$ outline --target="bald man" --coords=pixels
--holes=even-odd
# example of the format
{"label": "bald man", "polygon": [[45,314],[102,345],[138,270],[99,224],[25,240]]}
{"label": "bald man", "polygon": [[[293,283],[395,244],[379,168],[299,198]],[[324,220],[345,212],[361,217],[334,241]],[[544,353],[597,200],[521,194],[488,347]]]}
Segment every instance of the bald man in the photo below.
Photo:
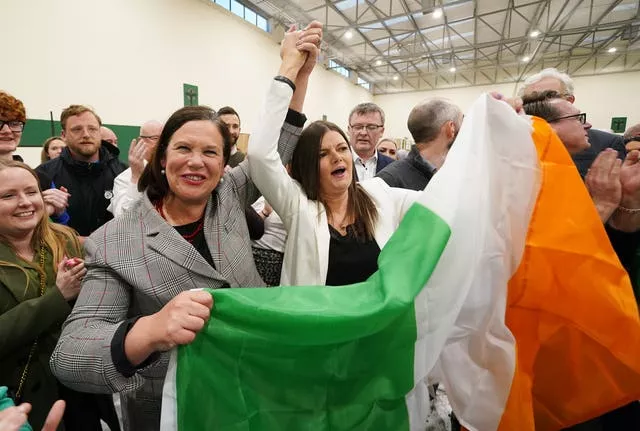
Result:
{"label": "bald man", "polygon": [[639,123],[632,126],[626,130],[623,136],[625,144],[626,150],[629,151],[636,150],[640,150],[640,123]]}
{"label": "bald man", "polygon": [[[531,96],[535,93],[541,93],[545,91],[552,90],[558,92],[564,99],[573,104],[575,100],[573,81],[569,75],[561,72],[554,68],[547,68],[525,80],[524,85],[520,91],[520,97]],[[624,145],[624,141],[621,136],[592,128],[587,131],[590,147],[579,153],[571,155],[582,177],[586,175],[589,168],[599,153],[607,148],[611,148],[617,151],[620,159],[624,160],[626,153]]]}
{"label": "bald man", "polygon": [[118,139],[116,134],[109,128],[101,125],[100,130],[101,141],[104,141],[117,148],[118,146]]}
{"label": "bald man", "polygon": [[163,127],[163,123],[154,120],[145,122],[141,127],[139,137],[131,142],[129,149],[128,156],[129,168],[122,172],[114,181],[113,195],[108,209],[115,217],[129,210],[134,202],[143,195],[137,190],[137,183],[144,168],[152,156],[157,146]]}

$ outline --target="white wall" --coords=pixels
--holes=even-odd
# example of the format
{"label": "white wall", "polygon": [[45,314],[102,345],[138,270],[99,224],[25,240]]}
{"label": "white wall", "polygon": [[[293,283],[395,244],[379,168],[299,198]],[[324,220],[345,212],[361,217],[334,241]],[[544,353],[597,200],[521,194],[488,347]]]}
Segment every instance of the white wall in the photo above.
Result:
{"label": "white wall", "polygon": [[[279,46],[268,34],[206,0],[22,0],[2,2],[3,23],[0,29],[1,40],[14,40],[12,52],[5,52],[0,69],[0,87],[24,101],[29,118],[48,119],[50,109],[58,119],[61,109],[72,103],[92,105],[106,123],[136,125],[153,118],[163,120],[183,104],[182,85],[186,83],[199,85],[199,102],[217,108],[226,105],[234,106],[241,116],[243,132],[250,133],[256,121],[269,80],[277,73],[279,62]],[[318,66],[311,80],[305,112],[310,119],[319,119],[324,114],[341,125],[346,125],[348,112],[355,104],[373,99],[371,94],[334,73]]]}
{"label": "white wall", "polygon": [[[582,112],[586,112],[588,120],[594,127],[609,130],[611,122],[611,117],[628,117],[627,127],[640,122],[640,102],[636,99],[640,92],[640,72],[623,73],[586,77],[575,77],[574,82],[576,99],[575,104]],[[494,86],[483,86],[421,92],[404,93],[376,96],[373,100],[382,107],[386,115],[386,125],[385,136],[397,138],[402,137],[410,137],[406,124],[409,113],[414,106],[424,99],[430,97],[446,97],[454,101],[465,111],[469,108],[473,101],[481,94],[488,91],[496,91],[509,96],[517,94],[516,84],[502,84]]]}

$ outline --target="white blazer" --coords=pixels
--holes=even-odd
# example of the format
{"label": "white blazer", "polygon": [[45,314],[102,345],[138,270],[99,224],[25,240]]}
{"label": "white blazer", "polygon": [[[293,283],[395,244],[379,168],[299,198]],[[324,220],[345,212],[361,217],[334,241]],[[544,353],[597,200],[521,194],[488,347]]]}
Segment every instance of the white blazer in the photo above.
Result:
{"label": "white blazer", "polygon": [[[283,221],[288,233],[285,249],[281,279],[281,285],[325,285],[328,266],[330,236],[326,211],[322,203],[308,199],[298,182],[291,178],[283,165],[289,160],[281,160],[276,148],[280,131],[285,119],[292,94],[292,90],[287,84],[274,80],[269,90],[259,123],[251,137],[248,148],[248,155],[251,178]],[[415,191],[389,187],[381,178],[374,178],[360,183],[372,199],[378,211],[374,235],[377,244],[382,249],[419,193]]]}

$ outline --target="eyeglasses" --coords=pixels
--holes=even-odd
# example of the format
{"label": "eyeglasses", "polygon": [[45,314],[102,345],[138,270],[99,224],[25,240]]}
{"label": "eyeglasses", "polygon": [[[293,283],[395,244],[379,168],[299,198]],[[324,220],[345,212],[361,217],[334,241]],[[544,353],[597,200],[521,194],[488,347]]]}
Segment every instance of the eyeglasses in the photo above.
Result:
{"label": "eyeglasses", "polygon": [[640,135],[636,135],[638,136],[634,136],[627,138],[624,139],[624,144],[626,144],[633,141],[637,141],[640,142]]}
{"label": "eyeglasses", "polygon": [[581,113],[579,114],[575,114],[548,120],[548,123],[556,122],[565,119],[574,118],[578,120],[582,125],[586,124],[586,113]]}
{"label": "eyeglasses", "polygon": [[5,123],[11,131],[15,132],[19,132],[23,131],[25,123],[21,121],[10,121],[0,120],[0,130],[4,127]]}
{"label": "eyeglasses", "polygon": [[384,127],[383,125],[369,124],[364,125],[360,124],[356,125],[349,125],[349,128],[357,132],[358,132],[362,131],[366,129],[367,132],[374,132],[378,130],[379,128]]}
{"label": "eyeglasses", "polygon": [[152,141],[156,141],[161,137],[158,135],[152,135],[148,136],[143,135],[139,136],[139,139],[147,139]]}

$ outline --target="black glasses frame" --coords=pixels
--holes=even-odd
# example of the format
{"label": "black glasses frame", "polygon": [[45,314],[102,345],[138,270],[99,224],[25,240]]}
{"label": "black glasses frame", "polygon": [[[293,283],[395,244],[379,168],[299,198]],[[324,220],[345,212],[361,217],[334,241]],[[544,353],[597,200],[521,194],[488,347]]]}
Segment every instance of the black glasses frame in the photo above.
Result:
{"label": "black glasses frame", "polygon": [[564,119],[575,118],[579,120],[579,121],[582,125],[586,124],[586,113],[582,113],[578,114],[575,114],[548,120],[549,123],[556,122]]}
{"label": "black glasses frame", "polygon": [[[4,127],[5,123],[11,131],[16,132],[20,132],[24,130],[25,122],[24,122],[17,120],[12,120],[8,121],[4,120],[0,120],[0,130]],[[19,128],[15,128],[15,124],[20,124]],[[12,128],[12,124],[14,125]]]}
{"label": "black glasses frame", "polygon": [[633,141],[637,141],[640,142],[640,135],[636,135],[638,136],[633,136],[628,138],[624,138],[624,144],[626,144]]}

